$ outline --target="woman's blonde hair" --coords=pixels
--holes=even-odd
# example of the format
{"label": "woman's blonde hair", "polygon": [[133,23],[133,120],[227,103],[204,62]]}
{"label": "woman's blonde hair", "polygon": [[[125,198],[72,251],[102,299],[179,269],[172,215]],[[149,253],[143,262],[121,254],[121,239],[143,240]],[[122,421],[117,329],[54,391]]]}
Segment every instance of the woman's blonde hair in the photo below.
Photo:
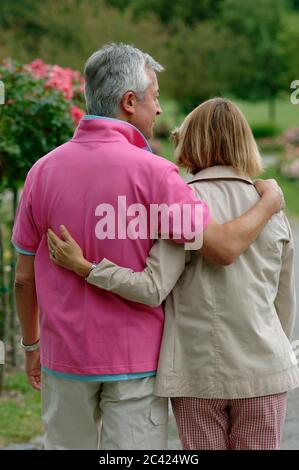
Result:
{"label": "woman's blonde hair", "polygon": [[240,174],[255,176],[263,171],[262,160],[256,143],[246,118],[238,107],[228,99],[220,98],[213,98],[203,103],[197,107],[186,117],[181,126],[173,131],[171,136],[175,146],[175,154],[178,164],[184,167],[193,174],[206,168],[217,165],[231,166]]}

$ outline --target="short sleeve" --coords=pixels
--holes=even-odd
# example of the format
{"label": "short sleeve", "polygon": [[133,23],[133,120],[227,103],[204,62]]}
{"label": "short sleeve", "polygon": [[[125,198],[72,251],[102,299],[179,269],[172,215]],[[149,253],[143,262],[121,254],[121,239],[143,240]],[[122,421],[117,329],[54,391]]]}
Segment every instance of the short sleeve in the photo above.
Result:
{"label": "short sleeve", "polygon": [[19,253],[30,255],[35,255],[41,239],[40,232],[34,220],[34,216],[32,212],[32,205],[31,201],[32,193],[32,181],[28,174],[17,211],[12,234],[12,243]]}
{"label": "short sleeve", "polygon": [[176,167],[172,165],[165,173],[161,181],[157,201],[160,207],[165,207],[165,211],[169,213],[169,237],[164,233],[167,228],[166,220],[166,216],[163,224],[163,211],[159,211],[158,226],[158,230],[160,238],[168,238],[179,243],[184,243],[193,240],[196,236],[204,231],[208,226],[211,220],[211,216],[207,204],[203,201],[197,198],[191,188],[181,178]]}

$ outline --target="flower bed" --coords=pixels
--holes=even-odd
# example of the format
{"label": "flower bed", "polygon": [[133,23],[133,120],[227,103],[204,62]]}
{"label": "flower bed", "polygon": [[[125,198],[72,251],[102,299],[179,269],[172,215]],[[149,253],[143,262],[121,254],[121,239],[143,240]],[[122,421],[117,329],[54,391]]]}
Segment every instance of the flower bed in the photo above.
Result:
{"label": "flower bed", "polygon": [[28,171],[36,160],[66,141],[72,136],[75,126],[84,113],[84,78],[80,73],[69,68],[63,68],[57,65],[45,64],[41,59],[37,59],[31,63],[23,65],[10,60],[5,61],[0,67],[0,80],[4,83],[5,91],[5,103],[0,106],[0,131],[1,135],[0,148],[0,191],[9,188],[17,188],[22,184]]}

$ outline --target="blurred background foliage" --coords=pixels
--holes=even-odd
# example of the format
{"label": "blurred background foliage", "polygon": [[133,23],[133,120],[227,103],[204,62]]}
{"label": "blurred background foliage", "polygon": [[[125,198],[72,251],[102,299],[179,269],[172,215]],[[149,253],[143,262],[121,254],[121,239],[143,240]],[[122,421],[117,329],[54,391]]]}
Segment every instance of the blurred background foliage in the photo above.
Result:
{"label": "blurred background foliage", "polygon": [[111,41],[120,41],[131,43],[149,52],[165,65],[166,71],[160,77],[161,88],[168,97],[176,100],[183,111],[188,111],[202,100],[218,94],[229,94],[239,98],[255,102],[262,100],[267,101],[269,120],[274,124],[276,116],[275,104],[281,93],[288,92],[290,83],[299,73],[299,2],[295,0],[177,0],[66,0],[45,0],[41,2],[33,0],[2,0],[0,15],[0,54],[2,58],[11,57],[22,62],[30,62],[39,56],[46,62],[74,68],[82,71],[84,62],[91,53],[105,43]]}

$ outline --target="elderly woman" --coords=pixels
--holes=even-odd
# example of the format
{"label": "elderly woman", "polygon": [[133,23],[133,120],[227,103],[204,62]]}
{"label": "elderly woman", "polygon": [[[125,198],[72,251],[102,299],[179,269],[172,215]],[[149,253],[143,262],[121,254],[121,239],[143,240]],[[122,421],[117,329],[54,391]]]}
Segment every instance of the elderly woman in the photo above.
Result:
{"label": "elderly woman", "polygon": [[[295,298],[293,268],[293,244],[291,231],[286,216],[281,212],[273,216],[254,243],[230,266],[219,266],[194,252],[165,240],[159,240],[150,251],[144,272],[135,272],[105,259],[95,266],[85,259],[80,248],[63,226],[62,232],[65,242],[61,242],[50,229],[48,239],[49,249],[56,252],[54,262],[69,269],[87,274],[86,281],[93,285],[113,292],[129,300],[150,305],[158,305],[166,299],[165,308],[166,318],[155,391],[158,396],[171,398],[174,413],[184,449],[280,449],[286,406],[286,391],[299,386],[299,373],[290,342],[295,316]],[[197,197],[207,202],[216,220],[222,223],[239,216],[260,199],[251,178],[262,171],[261,159],[249,125],[238,107],[227,99],[215,98],[200,105],[185,119],[182,125],[174,134],[178,162],[194,175],[190,183]]]}

